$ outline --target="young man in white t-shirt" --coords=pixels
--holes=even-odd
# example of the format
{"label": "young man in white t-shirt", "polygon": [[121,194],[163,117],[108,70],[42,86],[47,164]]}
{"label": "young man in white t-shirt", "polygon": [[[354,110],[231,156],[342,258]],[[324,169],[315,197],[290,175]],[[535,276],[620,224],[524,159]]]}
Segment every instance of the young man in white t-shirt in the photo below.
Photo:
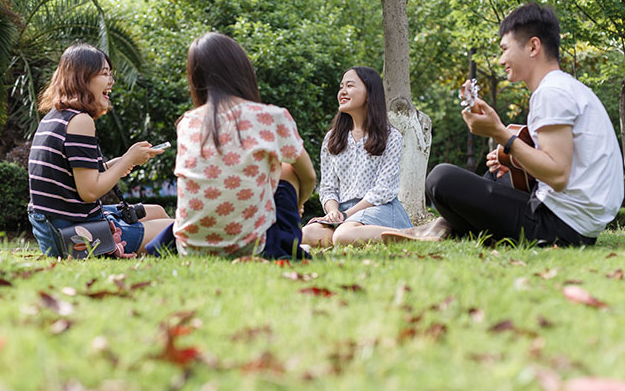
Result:
{"label": "young man in white t-shirt", "polygon": [[435,167],[427,178],[426,191],[442,217],[428,225],[407,230],[399,234],[390,232],[382,234],[386,241],[404,238],[423,240],[438,240],[450,233],[461,235],[472,233],[487,232],[497,239],[506,238],[535,240],[540,244],[580,245],[593,244],[606,225],[614,218],[623,200],[623,161],[613,127],[603,105],[589,88],[560,70],[559,61],[560,32],[558,19],[551,8],[529,3],[516,9],[502,21],[499,32],[502,53],[500,60],[510,82],[525,82],[531,92],[528,128],[535,147],[530,147],[504,126],[495,111],[478,97],[472,110],[462,112],[463,117],[473,134],[494,138],[530,174],[537,179],[537,184],[529,193],[509,187],[510,179],[502,178],[507,169],[499,164],[496,149],[486,156],[491,178],[481,177],[455,166],[444,164]]}

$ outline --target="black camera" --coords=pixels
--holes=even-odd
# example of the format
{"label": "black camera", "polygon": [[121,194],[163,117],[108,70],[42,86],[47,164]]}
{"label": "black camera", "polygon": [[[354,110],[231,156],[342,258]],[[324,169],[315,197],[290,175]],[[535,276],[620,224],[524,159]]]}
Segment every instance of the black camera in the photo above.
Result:
{"label": "black camera", "polygon": [[142,203],[139,203],[131,205],[126,202],[122,200],[117,206],[117,209],[121,212],[122,218],[126,223],[131,224],[135,223],[146,216],[146,212],[145,208]]}

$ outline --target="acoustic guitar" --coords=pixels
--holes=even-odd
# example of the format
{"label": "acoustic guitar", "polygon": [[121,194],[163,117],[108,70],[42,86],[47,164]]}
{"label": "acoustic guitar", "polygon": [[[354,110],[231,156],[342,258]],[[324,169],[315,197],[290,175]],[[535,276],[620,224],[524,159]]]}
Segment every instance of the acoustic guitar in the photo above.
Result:
{"label": "acoustic guitar", "polygon": [[[530,192],[536,183],[536,179],[524,170],[521,164],[517,161],[509,154],[504,153],[504,146],[498,145],[497,157],[498,163],[508,169],[512,187],[526,192]],[[479,87],[476,79],[473,79],[464,85],[460,92],[459,97],[462,101],[461,104],[465,109],[475,112],[474,107],[475,99],[478,95]],[[529,133],[529,129],[526,125],[510,124],[506,128],[517,135],[518,139],[535,148],[534,143]]]}

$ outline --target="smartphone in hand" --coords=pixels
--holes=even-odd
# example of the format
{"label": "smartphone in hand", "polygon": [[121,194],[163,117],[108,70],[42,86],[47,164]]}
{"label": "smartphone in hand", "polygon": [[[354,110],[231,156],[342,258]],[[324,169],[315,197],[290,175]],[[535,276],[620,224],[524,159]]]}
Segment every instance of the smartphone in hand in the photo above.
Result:
{"label": "smartphone in hand", "polygon": [[166,149],[172,146],[170,142],[164,142],[166,143],[159,144],[155,146],[152,146],[151,149]]}

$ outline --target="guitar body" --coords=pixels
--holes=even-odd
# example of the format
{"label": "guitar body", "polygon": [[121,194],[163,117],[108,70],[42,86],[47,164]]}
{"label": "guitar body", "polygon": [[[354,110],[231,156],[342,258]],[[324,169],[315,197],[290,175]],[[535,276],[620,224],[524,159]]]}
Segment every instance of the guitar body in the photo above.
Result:
{"label": "guitar body", "polygon": [[[534,178],[524,170],[522,166],[509,154],[505,154],[503,150],[503,146],[499,145],[498,148],[498,162],[509,169],[509,171],[511,182],[513,188],[527,192],[530,192],[536,182],[535,178]],[[519,139],[533,148],[535,145],[529,133],[529,129],[524,125],[511,124],[506,127],[517,135]]]}

